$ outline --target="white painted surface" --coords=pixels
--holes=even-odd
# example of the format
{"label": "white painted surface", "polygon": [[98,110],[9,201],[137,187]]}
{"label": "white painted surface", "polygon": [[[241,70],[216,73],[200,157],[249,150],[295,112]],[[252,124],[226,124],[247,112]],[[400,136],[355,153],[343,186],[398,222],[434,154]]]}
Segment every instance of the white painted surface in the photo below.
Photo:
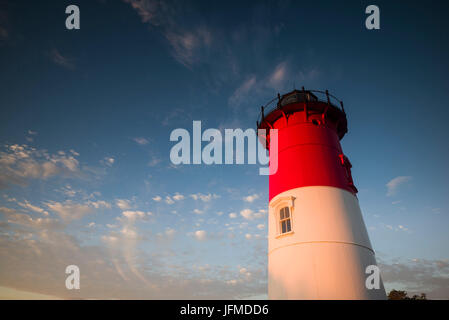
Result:
{"label": "white painted surface", "polygon": [[[269,209],[268,252],[269,299],[386,299],[382,281],[380,288],[368,290],[364,284],[368,275],[364,273],[367,266],[376,264],[375,256],[370,243],[357,198],[349,192],[338,188],[322,186],[295,188],[278,195],[270,201]],[[279,210],[284,206],[289,206],[292,218],[292,233],[280,235],[279,220]]]}

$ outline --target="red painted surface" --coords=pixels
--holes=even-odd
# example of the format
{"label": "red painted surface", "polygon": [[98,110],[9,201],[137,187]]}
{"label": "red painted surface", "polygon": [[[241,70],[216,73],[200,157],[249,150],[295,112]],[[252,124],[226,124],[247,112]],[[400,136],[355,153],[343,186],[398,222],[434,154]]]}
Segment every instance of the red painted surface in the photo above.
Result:
{"label": "red painted surface", "polygon": [[[355,194],[357,190],[353,184],[350,170],[351,166],[350,162],[344,155],[339,141],[345,133],[338,124],[342,122],[346,125],[346,115],[342,112],[335,111],[333,116],[323,115],[321,106],[310,107],[310,103],[307,108],[299,107],[293,108],[290,104],[290,113],[285,115],[277,111],[281,115],[276,119],[271,113],[266,116],[259,128],[273,127],[278,130],[278,169],[276,173],[269,176],[269,201],[280,193],[294,188],[310,186],[330,186],[344,189]],[[270,159],[274,156],[270,152]]]}

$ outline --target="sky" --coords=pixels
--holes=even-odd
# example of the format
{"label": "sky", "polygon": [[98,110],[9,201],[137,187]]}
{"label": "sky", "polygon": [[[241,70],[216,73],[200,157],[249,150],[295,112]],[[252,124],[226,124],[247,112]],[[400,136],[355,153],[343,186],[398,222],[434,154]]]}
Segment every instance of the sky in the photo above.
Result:
{"label": "sky", "polygon": [[[362,212],[387,291],[395,288],[414,293],[425,292],[432,299],[449,299],[449,153],[448,104],[449,81],[448,2],[442,1],[177,1],[131,0],[64,1],[0,1],[0,297],[25,298],[147,299],[186,298],[258,299],[267,297],[267,225],[268,177],[259,175],[259,165],[173,165],[170,160],[170,132],[179,127],[191,132],[194,119],[202,122],[202,128],[255,128],[260,106],[278,95],[300,87],[329,91],[343,101],[348,119],[348,132],[340,143],[353,166],[352,171]],[[65,268],[73,263],[81,268],[81,290],[67,290]],[[375,3],[380,9],[380,30],[365,29],[365,7]],[[65,8],[72,3],[80,7],[80,30],[67,30]]]}

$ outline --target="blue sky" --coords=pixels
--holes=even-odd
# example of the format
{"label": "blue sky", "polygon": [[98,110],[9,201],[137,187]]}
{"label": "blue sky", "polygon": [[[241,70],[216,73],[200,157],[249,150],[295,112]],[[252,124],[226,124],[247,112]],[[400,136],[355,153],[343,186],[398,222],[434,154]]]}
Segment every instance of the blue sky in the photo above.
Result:
{"label": "blue sky", "polygon": [[[381,13],[381,30],[368,31],[365,27],[367,1],[278,1],[241,2],[104,0],[100,1],[75,1],[81,12],[81,30],[65,29],[67,1],[50,2],[0,1],[0,242],[0,287],[60,297],[109,298],[241,298],[266,296],[266,213],[268,198],[268,177],[259,176],[257,165],[171,165],[169,135],[174,128],[192,129],[192,120],[202,120],[202,128],[254,128],[260,106],[276,95],[295,88],[328,89],[345,103],[350,128],[341,145],[351,161],[360,203],[387,289],[396,288],[428,293],[433,298],[449,298],[449,234],[448,107],[449,80],[447,2],[376,1]],[[64,268],[71,263],[80,266],[82,291],[66,291]]]}

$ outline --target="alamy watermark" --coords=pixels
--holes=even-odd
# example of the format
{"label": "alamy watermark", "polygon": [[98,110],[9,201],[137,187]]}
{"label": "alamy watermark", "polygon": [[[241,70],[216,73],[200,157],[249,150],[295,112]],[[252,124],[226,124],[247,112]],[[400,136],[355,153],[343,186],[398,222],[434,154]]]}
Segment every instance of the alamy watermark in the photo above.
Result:
{"label": "alamy watermark", "polygon": [[[170,135],[170,141],[174,141],[178,142],[170,149],[170,160],[174,165],[185,164],[203,164],[210,165],[215,164],[219,165],[224,164],[245,164],[245,159],[247,164],[258,164],[262,166],[269,166],[259,168],[259,175],[267,175],[276,174],[278,167],[278,134],[277,129],[269,129],[269,147],[271,156],[268,156],[267,148],[260,141],[266,141],[267,135],[265,128],[256,130],[249,128],[244,131],[241,129],[224,129],[224,137],[219,129],[210,128],[202,132],[201,121],[193,121],[193,126],[192,139],[188,130],[182,128],[178,128],[172,131]],[[203,149],[203,142],[207,143]],[[245,149],[245,140],[247,147]]]}
{"label": "alamy watermark", "polygon": [[78,289],[77,290],[81,289],[80,288],[80,270],[78,266],[76,265],[68,265],[65,270],[65,273],[70,275],[66,278],[65,285],[68,290]]}

